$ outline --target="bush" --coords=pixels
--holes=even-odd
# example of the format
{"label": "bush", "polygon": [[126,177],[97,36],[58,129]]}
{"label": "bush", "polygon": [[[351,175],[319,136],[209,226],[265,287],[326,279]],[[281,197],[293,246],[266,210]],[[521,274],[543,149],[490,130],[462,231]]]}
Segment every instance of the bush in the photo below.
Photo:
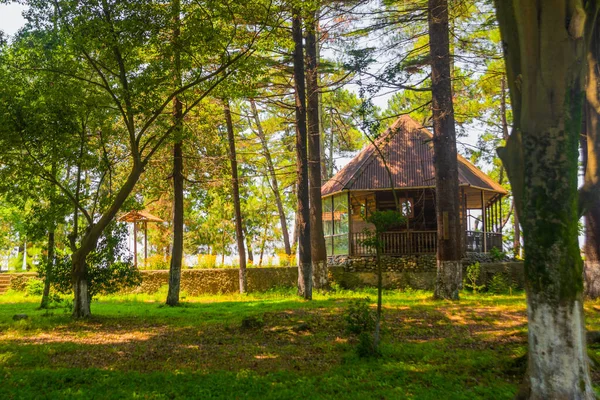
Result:
{"label": "bush", "polygon": [[381,354],[380,350],[374,345],[374,341],[371,333],[364,332],[359,335],[359,341],[356,348],[356,352],[359,357],[364,358],[375,357],[379,357]]}
{"label": "bush", "polygon": [[503,273],[495,273],[492,278],[488,284],[488,292],[494,294],[505,294],[509,292],[511,288],[510,284],[507,279]]}
{"label": "bush", "polygon": [[25,291],[28,297],[29,296],[41,296],[43,293],[44,286],[44,282],[38,279],[30,279],[26,282],[25,287]]}
{"label": "bush", "polygon": [[168,270],[170,267],[170,257],[165,257],[159,254],[155,254],[147,258],[144,264],[143,269],[148,270]]}
{"label": "bush", "polygon": [[277,253],[277,254],[279,261],[279,266],[282,267],[292,267],[297,266],[296,258],[296,254],[293,254],[293,253],[288,256],[285,252],[280,252],[282,253]]}
{"label": "bush", "polygon": [[489,255],[491,259],[493,262],[504,261],[506,258],[506,253],[495,247],[491,248],[493,249],[490,249]]}
{"label": "bush", "polygon": [[205,269],[211,269],[216,267],[216,260],[217,256],[216,255],[206,254],[200,254],[197,256],[198,260],[196,268]]}
{"label": "bush", "polygon": [[370,298],[367,298],[351,301],[344,315],[344,319],[346,322],[346,332],[353,334],[360,335],[363,333],[371,333],[374,331],[376,322],[376,312],[370,308]]}
{"label": "bush", "polygon": [[479,278],[480,280],[481,270],[480,264],[481,263],[477,262],[467,267],[466,276],[465,283],[464,281],[464,286],[471,289],[475,294],[484,289],[486,284],[478,285]]}
{"label": "bush", "polygon": [[[127,288],[138,286],[141,282],[141,275],[138,269],[133,266],[125,248],[126,238],[126,227],[124,223],[113,223],[107,229],[99,241],[95,251],[89,254],[86,260],[88,267],[88,285],[90,298],[98,294],[112,294]],[[55,288],[62,293],[72,293],[72,267],[70,254],[65,254],[61,257],[57,258],[52,277]]]}

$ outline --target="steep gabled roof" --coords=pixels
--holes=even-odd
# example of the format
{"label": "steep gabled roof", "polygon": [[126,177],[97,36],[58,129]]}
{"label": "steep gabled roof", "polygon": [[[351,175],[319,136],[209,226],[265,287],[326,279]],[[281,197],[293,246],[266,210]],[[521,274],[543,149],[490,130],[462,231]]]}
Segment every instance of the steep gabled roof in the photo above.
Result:
{"label": "steep gabled roof", "polygon": [[[377,148],[371,143],[366,147],[333,177],[322,186],[321,193],[323,197],[345,190],[367,190],[388,189],[392,187],[388,173],[378,152],[377,147],[384,156],[393,177],[394,187],[400,189],[430,187],[435,187],[435,176],[434,172],[432,134],[409,116],[402,116],[396,120],[376,142]],[[459,186],[470,186],[507,195],[506,190],[463,157],[458,155]]]}

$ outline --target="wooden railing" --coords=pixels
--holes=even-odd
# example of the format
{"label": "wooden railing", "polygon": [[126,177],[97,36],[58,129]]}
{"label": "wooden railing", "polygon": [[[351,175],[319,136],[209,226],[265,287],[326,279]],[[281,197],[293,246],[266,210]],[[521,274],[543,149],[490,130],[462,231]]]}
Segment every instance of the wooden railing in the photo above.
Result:
{"label": "wooden railing", "polygon": [[[436,231],[411,231],[407,232],[387,232],[383,233],[381,238],[383,243],[383,253],[388,255],[421,254],[435,253],[437,246],[437,235]],[[351,250],[353,255],[365,255],[374,254],[375,250],[364,245],[363,241],[369,237],[366,233],[352,233],[352,244]]]}
{"label": "wooden railing", "polygon": [[[383,248],[383,254],[391,255],[433,254],[437,251],[437,231],[410,231],[408,232],[386,232],[382,234]],[[482,232],[466,231],[466,251],[471,252],[488,252],[493,248],[502,249],[502,235],[499,233],[486,233],[485,249],[484,246]],[[374,254],[376,250],[364,245],[364,241],[368,238],[368,234],[362,233],[352,233],[351,254],[357,256]]]}
{"label": "wooden railing", "polygon": [[466,231],[466,250],[469,252],[488,252],[494,247],[500,250],[503,248],[502,243],[502,233],[495,233],[487,232],[485,238],[486,236],[485,245],[483,238],[484,237],[483,232],[477,231]]}

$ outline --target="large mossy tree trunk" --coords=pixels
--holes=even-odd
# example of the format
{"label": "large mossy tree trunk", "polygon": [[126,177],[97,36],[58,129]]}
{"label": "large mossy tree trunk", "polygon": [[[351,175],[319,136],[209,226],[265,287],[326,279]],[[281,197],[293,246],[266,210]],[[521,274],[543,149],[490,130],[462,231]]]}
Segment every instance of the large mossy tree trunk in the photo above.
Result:
{"label": "large mossy tree trunk", "polygon": [[434,293],[434,298],[458,300],[462,278],[462,269],[461,260],[462,250],[459,188],[458,183],[458,169],[454,112],[452,100],[448,13],[448,0],[429,0],[428,16],[429,26],[432,92],[434,165],[436,182],[437,249],[437,274]]}
{"label": "large mossy tree trunk", "polygon": [[308,169],[310,189],[309,188],[310,199],[311,253],[313,269],[313,286],[317,289],[328,289],[327,254],[324,235],[322,219],[321,176],[321,145],[319,91],[318,78],[317,39],[316,32],[317,28],[316,13],[312,11],[306,20],[307,29],[306,36],[306,81],[308,102],[307,104],[308,140]]}
{"label": "large mossy tree trunk", "polygon": [[595,399],[588,366],[583,306],[583,267],[578,242],[579,197],[577,188],[578,148],[583,102],[583,83],[586,47],[591,27],[595,24],[597,11],[595,2],[589,2],[584,9],[579,1],[496,0],[496,6],[503,44],[514,119],[513,128],[505,147],[498,150],[511,182],[517,212],[523,231],[525,258],[525,283],[527,295],[528,335],[528,372],[518,398],[539,399]]}
{"label": "large mossy tree trunk", "polygon": [[[172,175],[173,185],[173,238],[171,254],[171,259],[169,271],[169,280],[166,304],[170,306],[177,306],[179,303],[181,280],[181,273],[183,261],[184,201],[183,149],[183,126],[182,122],[183,112],[183,105],[181,101],[178,97],[174,97],[173,102],[173,110],[172,115],[176,127],[173,132],[175,138],[175,142],[173,148],[173,171]],[[179,0],[175,0],[172,4],[173,18],[173,31],[172,42],[174,50],[173,57],[174,85],[178,89],[181,85],[181,60],[179,48],[180,28],[180,4]]]}
{"label": "large mossy tree trunk", "polygon": [[241,205],[239,191],[238,169],[236,155],[235,138],[231,113],[228,100],[224,100],[224,113],[226,122],[228,142],[228,152],[230,161],[231,171],[232,194],[234,206],[235,218],[236,236],[239,259],[239,289],[240,293],[247,293],[247,287],[246,254],[244,244],[243,224],[241,210]]}
{"label": "large mossy tree trunk", "polygon": [[304,56],[301,11],[295,7],[292,11],[292,34],[294,45],[293,61],[295,97],[296,152],[297,156],[297,206],[296,227],[298,234],[298,251],[299,255],[298,270],[298,294],[306,299],[312,299],[312,271],[310,215],[309,206],[309,191],[307,147],[306,100],[305,85]]}
{"label": "large mossy tree trunk", "polygon": [[[600,28],[596,27],[592,34],[587,60],[587,77],[586,86],[585,117],[584,122],[585,132],[581,136],[584,174],[584,186],[593,187],[600,181],[600,66]],[[596,299],[600,297],[600,195],[592,193],[587,200],[584,208],[585,224],[585,242],[584,249],[585,261],[584,265],[585,291],[586,298]]]}

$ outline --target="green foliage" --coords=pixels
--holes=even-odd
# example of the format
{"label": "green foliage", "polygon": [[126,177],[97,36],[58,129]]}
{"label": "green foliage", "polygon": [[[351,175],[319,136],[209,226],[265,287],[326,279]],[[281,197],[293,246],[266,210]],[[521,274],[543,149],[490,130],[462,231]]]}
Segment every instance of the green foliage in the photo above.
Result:
{"label": "green foliage", "polygon": [[38,279],[29,279],[26,283],[26,294],[29,296],[39,296],[43,294],[44,284],[44,282]]}
{"label": "green foliage", "polygon": [[485,284],[479,285],[478,282],[481,276],[481,269],[480,264],[481,263],[477,262],[467,267],[466,276],[465,283],[464,281],[464,286],[471,289],[475,294],[486,288]]}
{"label": "green foliage", "polygon": [[[88,279],[89,293],[92,298],[99,294],[108,294],[115,293],[126,288],[138,286],[141,282],[141,276],[137,268],[133,267],[125,247],[127,227],[125,223],[112,223],[100,239],[95,251],[91,252],[87,258],[88,268]],[[52,280],[56,288],[62,293],[70,293],[72,289],[71,261],[70,255],[66,254],[58,258],[52,276]]]}
{"label": "green foliage", "polygon": [[346,323],[346,332],[357,335],[368,334],[366,335],[371,335],[375,327],[376,319],[376,312],[370,308],[370,298],[367,297],[362,299],[357,299],[350,302],[344,314],[344,319]]}
{"label": "green foliage", "polygon": [[375,225],[376,231],[377,233],[381,233],[386,231],[394,227],[399,226],[406,222],[406,218],[402,214],[397,211],[391,210],[387,210],[383,211],[374,211],[367,217],[367,221]]}
{"label": "green foliage", "polygon": [[494,247],[490,250],[489,254],[492,261],[496,262],[505,260],[506,256],[506,253],[502,251],[495,247]]}
{"label": "green foliage", "polygon": [[488,292],[492,294],[506,294],[513,291],[509,281],[503,273],[497,273],[492,276],[492,279],[488,283],[487,288],[488,286]]}

